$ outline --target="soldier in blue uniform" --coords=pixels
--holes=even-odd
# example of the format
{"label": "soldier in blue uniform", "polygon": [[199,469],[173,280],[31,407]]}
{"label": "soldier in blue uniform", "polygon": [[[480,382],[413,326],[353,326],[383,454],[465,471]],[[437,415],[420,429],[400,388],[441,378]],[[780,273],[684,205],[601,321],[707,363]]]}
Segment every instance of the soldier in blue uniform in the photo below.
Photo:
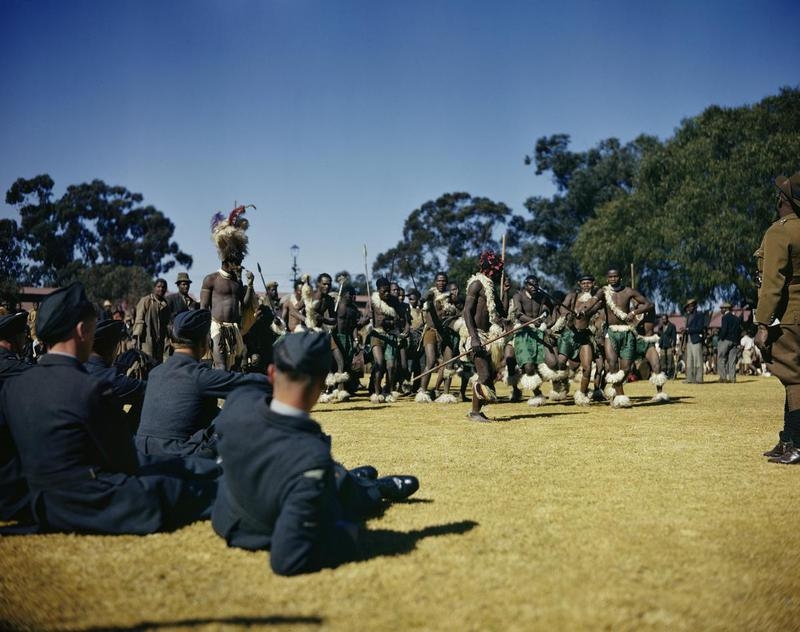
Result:
{"label": "soldier in blue uniform", "polygon": [[91,354],[84,366],[88,373],[111,384],[113,396],[116,400],[133,435],[138,427],[147,381],[130,377],[113,366],[116,350],[124,332],[124,322],[117,320],[107,319],[98,321],[95,329],[94,340]]}
{"label": "soldier in blue uniform", "polygon": [[275,345],[273,363],[268,370],[274,389],[274,400],[261,388],[250,387],[239,389],[231,395],[217,421],[220,454],[225,472],[212,516],[212,527],[229,545],[250,550],[269,550],[272,570],[280,575],[292,575],[317,571],[359,557],[359,522],[383,506],[384,500],[402,500],[416,491],[420,485],[414,476],[395,476],[378,478],[375,468],[365,466],[348,472],[332,459],[330,439],[309,415],[321,392],[331,363],[330,336],[323,332],[290,333]]}
{"label": "soldier in blue uniform", "polygon": [[266,375],[253,373],[248,374],[213,368],[200,360],[208,352],[208,339],[211,321],[211,313],[207,308],[182,312],[174,318],[172,336],[175,352],[168,360],[151,371],[148,378],[140,424],[135,440],[137,449],[144,454],[205,457],[216,458],[216,439],[213,422],[219,411],[217,398],[225,398],[237,387],[248,384],[258,385],[262,390],[270,388]]}
{"label": "soldier in blue uniform", "polygon": [[29,485],[33,514],[41,529],[54,531],[143,534],[173,528],[208,516],[216,493],[218,470],[215,463],[205,460],[189,463],[179,459],[161,462],[150,459],[139,461],[127,428],[118,418],[118,407],[112,397],[109,383],[88,374],[83,366],[91,351],[97,317],[80,282],[47,295],[37,316],[37,333],[49,349],[36,366],[13,378],[0,392],[0,407],[17,448],[23,473]]}
{"label": "soldier in blue uniform", "polygon": [[[30,521],[28,487],[23,476],[16,448],[0,409],[0,520],[26,522]],[[33,366],[21,358],[26,343],[27,313],[23,311],[18,313],[0,316],[0,392],[6,382],[22,373]]]}

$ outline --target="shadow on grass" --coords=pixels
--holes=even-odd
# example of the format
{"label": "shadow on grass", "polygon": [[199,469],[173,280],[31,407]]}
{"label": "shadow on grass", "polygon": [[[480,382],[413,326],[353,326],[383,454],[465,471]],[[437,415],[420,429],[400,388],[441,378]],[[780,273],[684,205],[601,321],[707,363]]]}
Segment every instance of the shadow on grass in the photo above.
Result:
{"label": "shadow on grass", "polygon": [[385,556],[393,556],[406,554],[414,550],[418,542],[424,538],[448,535],[456,535],[463,534],[478,526],[477,522],[470,520],[461,521],[430,526],[422,529],[405,532],[377,529],[370,529],[362,534],[363,549],[364,553],[363,560]]}
{"label": "shadow on grass", "polygon": [[[185,619],[170,621],[144,621],[128,626],[105,626],[78,628],[55,628],[60,632],[116,632],[134,632],[182,626],[189,627],[212,625],[234,625],[248,628],[255,625],[264,625],[275,626],[304,624],[309,625],[321,625],[325,622],[321,617],[315,616],[277,616],[250,617],[238,616],[214,618],[207,618]],[[16,629],[3,627],[3,629]]]}
{"label": "shadow on grass", "polygon": [[[541,419],[562,416],[566,415],[570,416],[576,414],[577,411],[569,412],[545,412],[540,409],[533,408],[530,413],[517,415],[499,416],[494,417],[493,422],[506,422],[527,419]],[[585,411],[580,411],[581,415],[585,413]]]}

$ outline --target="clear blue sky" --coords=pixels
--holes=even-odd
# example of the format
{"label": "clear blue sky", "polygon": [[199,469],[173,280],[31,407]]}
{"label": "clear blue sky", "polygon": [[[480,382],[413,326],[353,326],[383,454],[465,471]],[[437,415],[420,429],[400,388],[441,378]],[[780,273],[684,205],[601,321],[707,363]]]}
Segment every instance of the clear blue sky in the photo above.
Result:
{"label": "clear blue sky", "polygon": [[[249,212],[251,253],[244,264],[254,270],[256,262],[287,291],[291,272],[290,245],[300,246],[299,264],[303,272],[363,271],[362,244],[367,243],[370,258],[398,242],[404,220],[413,209],[445,192],[464,191],[503,202],[521,214],[526,197],[553,193],[550,181],[522,163],[540,136],[567,132],[575,149],[585,149],[612,135],[626,142],[643,132],[667,139],[682,120],[712,105],[737,106],[756,102],[783,86],[800,84],[800,1],[616,2],[385,0],[157,0],[0,0],[0,58],[2,62],[0,185],[4,192],[15,179],[49,172],[60,195],[67,185],[98,179],[141,193],[176,224],[175,239],[196,261],[190,272],[198,290],[201,277],[219,266],[208,228],[213,212],[232,208],[234,200],[259,207]],[[0,217],[16,217],[15,209],[1,205]]]}

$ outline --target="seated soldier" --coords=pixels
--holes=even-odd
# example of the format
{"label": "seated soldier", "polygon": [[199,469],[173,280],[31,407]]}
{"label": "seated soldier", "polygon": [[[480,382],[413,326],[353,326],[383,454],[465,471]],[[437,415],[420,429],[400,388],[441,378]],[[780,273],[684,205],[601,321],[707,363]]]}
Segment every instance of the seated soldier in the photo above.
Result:
{"label": "seated soldier", "polygon": [[[28,487],[22,474],[17,452],[7,426],[0,410],[0,520],[10,520],[22,522],[30,522]],[[28,313],[23,311],[15,314],[5,314],[0,317],[0,391],[6,382],[34,366],[21,359],[25,348]]]}
{"label": "seated soldier", "polygon": [[[113,397],[116,399],[133,435],[138,427],[147,381],[130,377],[113,366],[118,346],[124,331],[124,323],[118,320],[106,319],[98,322],[95,329],[94,340],[90,356],[84,366],[88,373],[111,384]],[[126,413],[125,406],[129,407]]]}
{"label": "seated soldier", "polygon": [[207,354],[211,314],[206,308],[179,313],[174,320],[172,335],[175,352],[168,360],[151,371],[145,395],[140,425],[135,438],[136,447],[143,454],[186,456],[192,455],[216,459],[216,439],[213,422],[219,411],[217,399],[226,397],[238,386],[252,383],[268,389],[267,375],[252,373],[241,373],[212,368],[200,360]]}
{"label": "seated soldier", "polygon": [[95,311],[79,282],[49,294],[41,304],[36,324],[39,337],[50,348],[38,364],[10,381],[0,394],[0,407],[18,451],[22,470],[30,488],[32,512],[42,530],[77,532],[143,534],[177,527],[208,516],[216,491],[219,469],[214,462],[206,460],[185,461],[178,459],[140,463],[127,428],[119,419],[119,407],[110,396],[111,390],[109,383],[88,374],[83,366],[91,351],[96,322]]}
{"label": "seated soldier", "polygon": [[288,335],[275,345],[274,363],[267,368],[274,388],[274,399],[261,387],[241,388],[231,395],[217,421],[219,453],[223,460],[225,473],[212,517],[213,528],[229,545],[250,550],[270,550],[270,565],[276,574],[291,575],[316,571],[358,557],[358,523],[381,508],[384,500],[402,500],[414,493],[420,485],[414,476],[395,476],[378,478],[374,468],[366,466],[348,472],[333,460],[329,438],[309,415],[321,392],[331,363],[330,336],[323,332],[302,332]]}

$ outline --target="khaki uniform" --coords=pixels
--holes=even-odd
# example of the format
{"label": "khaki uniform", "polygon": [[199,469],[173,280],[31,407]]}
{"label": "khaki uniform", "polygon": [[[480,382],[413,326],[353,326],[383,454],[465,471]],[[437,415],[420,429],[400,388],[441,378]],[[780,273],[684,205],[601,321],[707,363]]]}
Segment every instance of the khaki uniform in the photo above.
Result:
{"label": "khaki uniform", "polygon": [[777,220],[768,228],[756,253],[758,268],[762,275],[762,284],[759,292],[755,320],[768,326],[777,318],[780,322],[780,334],[772,344],[772,360],[769,369],[786,387],[788,410],[800,410],[800,218],[791,215]]}

